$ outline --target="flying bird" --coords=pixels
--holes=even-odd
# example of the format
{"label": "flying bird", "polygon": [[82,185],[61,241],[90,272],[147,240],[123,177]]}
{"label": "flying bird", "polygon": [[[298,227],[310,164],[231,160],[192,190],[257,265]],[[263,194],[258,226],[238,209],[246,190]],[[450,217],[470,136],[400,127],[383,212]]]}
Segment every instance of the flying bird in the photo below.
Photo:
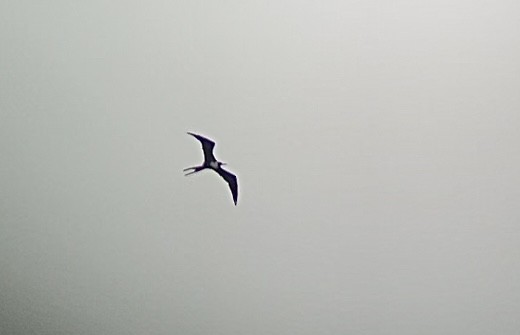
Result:
{"label": "flying bird", "polygon": [[200,171],[208,168],[213,170],[221,176],[228,184],[232,194],[233,200],[235,205],[237,204],[238,196],[238,190],[237,177],[233,174],[223,169],[221,165],[226,165],[226,163],[221,162],[216,159],[213,153],[215,142],[204,137],[190,132],[187,133],[193,136],[201,142],[203,152],[204,156],[204,161],[202,165],[198,166],[190,167],[183,170],[184,171],[194,170],[184,175],[187,176]]}

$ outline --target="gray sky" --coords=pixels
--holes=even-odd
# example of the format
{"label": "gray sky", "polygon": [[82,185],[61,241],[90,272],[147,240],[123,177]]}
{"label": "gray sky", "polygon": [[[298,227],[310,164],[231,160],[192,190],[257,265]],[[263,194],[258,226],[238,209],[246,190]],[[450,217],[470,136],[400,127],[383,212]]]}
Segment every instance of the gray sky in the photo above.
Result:
{"label": "gray sky", "polygon": [[[516,1],[146,1],[26,1],[0,2],[0,154],[0,334],[508,334],[520,333],[520,114],[520,4]],[[238,207],[234,207],[226,184],[211,171],[185,178],[181,169],[202,162],[200,145],[184,132],[196,131],[217,141],[216,154],[239,178],[240,194]]]}

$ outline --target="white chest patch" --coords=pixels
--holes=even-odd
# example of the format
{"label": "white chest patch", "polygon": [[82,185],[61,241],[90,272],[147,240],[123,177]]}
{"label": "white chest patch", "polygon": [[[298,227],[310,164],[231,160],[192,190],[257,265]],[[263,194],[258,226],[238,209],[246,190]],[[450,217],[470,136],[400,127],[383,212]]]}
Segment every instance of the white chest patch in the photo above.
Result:
{"label": "white chest patch", "polygon": [[217,169],[218,167],[218,163],[216,162],[210,162],[210,167],[214,169]]}

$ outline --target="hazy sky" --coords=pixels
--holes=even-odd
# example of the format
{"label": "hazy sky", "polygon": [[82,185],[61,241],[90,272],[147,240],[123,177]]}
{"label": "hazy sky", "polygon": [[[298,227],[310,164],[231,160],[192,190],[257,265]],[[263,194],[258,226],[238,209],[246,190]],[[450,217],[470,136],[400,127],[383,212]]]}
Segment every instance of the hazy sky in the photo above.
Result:
{"label": "hazy sky", "polygon": [[[520,5],[518,1],[401,0],[333,1],[20,1],[0,2],[0,334],[252,334],[256,335],[329,334],[486,334],[515,335],[520,333]],[[217,141],[216,154],[239,177],[240,197],[236,208],[224,181],[211,171],[184,178],[182,169],[202,162],[200,144],[185,131],[200,133]]]}

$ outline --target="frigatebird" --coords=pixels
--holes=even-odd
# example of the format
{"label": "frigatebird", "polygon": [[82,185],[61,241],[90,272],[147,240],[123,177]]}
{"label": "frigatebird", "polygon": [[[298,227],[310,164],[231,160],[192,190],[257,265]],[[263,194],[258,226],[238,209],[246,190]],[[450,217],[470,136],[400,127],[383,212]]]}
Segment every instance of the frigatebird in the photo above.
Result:
{"label": "frigatebird", "polygon": [[204,161],[202,165],[198,166],[190,167],[183,170],[183,171],[194,170],[184,175],[187,176],[200,171],[208,168],[213,170],[221,176],[228,184],[230,188],[233,198],[234,204],[237,205],[238,194],[238,190],[237,177],[233,174],[223,169],[221,165],[226,165],[226,163],[221,162],[216,159],[213,153],[215,142],[200,135],[189,132],[187,134],[191,135],[201,142],[204,156]]}

